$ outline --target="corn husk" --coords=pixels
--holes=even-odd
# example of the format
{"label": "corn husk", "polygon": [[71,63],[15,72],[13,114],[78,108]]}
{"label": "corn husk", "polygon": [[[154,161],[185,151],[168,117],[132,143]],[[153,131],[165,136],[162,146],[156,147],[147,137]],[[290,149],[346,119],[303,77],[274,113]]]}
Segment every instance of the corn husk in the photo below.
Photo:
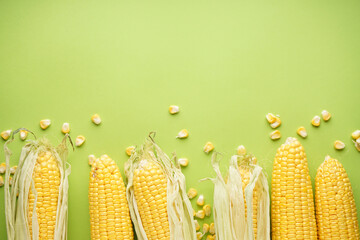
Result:
{"label": "corn husk", "polygon": [[[216,178],[211,180],[214,182],[214,203],[213,205],[215,230],[218,239],[235,240],[252,240],[256,238],[253,229],[253,198],[255,185],[257,189],[256,193],[258,198],[257,205],[257,235],[256,239],[266,240],[270,240],[270,225],[269,204],[270,204],[268,183],[262,168],[251,160],[255,159],[250,155],[245,154],[241,155],[234,155],[231,159],[227,178],[225,180],[220,172],[219,161],[215,152],[212,157],[212,164],[216,174]],[[250,180],[244,191],[242,188],[242,178],[239,168],[249,168],[250,174]],[[246,199],[247,211],[245,216],[245,205],[244,198]]]}
{"label": "corn husk", "polygon": [[[60,181],[58,202],[56,216],[56,222],[53,240],[63,240],[67,239],[68,198],[68,177],[71,171],[71,166],[66,162],[67,154],[66,138],[68,138],[67,134],[61,144],[57,147],[52,146],[47,139],[33,140],[28,140],[26,144],[22,149],[17,169],[13,177],[11,189],[9,183],[10,171],[7,169],[6,173],[5,192],[5,208],[7,235],[8,240],[39,240],[39,225],[36,213],[36,208],[37,194],[35,188],[34,182],[32,178],[35,164],[39,153],[43,151],[50,151],[58,163],[60,174]],[[28,201],[30,190],[31,189],[35,196],[32,221],[32,236],[30,235],[28,217]],[[14,140],[13,136],[12,139],[7,141],[4,146],[7,168],[10,166],[10,160],[12,152],[7,146]]]}
{"label": "corn husk", "polygon": [[125,165],[125,172],[127,179],[127,198],[129,205],[131,216],[137,236],[138,240],[148,240],[141,219],[134,193],[133,180],[133,172],[141,166],[142,161],[152,161],[160,166],[164,172],[167,179],[167,210],[169,223],[170,235],[170,240],[187,240],[196,239],[196,234],[195,225],[193,217],[193,210],[189,199],[188,199],[186,191],[185,178],[180,169],[180,166],[175,157],[176,164],[175,165],[154,141],[150,136],[145,142],[144,145],[134,151],[130,158]]}

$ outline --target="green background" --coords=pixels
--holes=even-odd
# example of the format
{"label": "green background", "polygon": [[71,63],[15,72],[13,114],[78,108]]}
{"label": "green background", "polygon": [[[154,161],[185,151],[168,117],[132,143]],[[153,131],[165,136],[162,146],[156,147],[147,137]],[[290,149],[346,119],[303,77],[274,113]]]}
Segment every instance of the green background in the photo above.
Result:
{"label": "green background", "polygon": [[[224,154],[222,167],[225,171],[230,156],[236,152],[236,147],[241,144],[257,156],[260,165],[265,168],[270,180],[273,159],[277,148],[290,136],[296,136],[296,129],[302,125],[307,128],[309,136],[306,140],[301,139],[307,153],[312,181],[319,166],[327,153],[339,159],[346,169],[352,183],[359,213],[360,207],[360,155],[351,142],[350,132],[360,128],[359,100],[360,80],[360,1],[270,1],[266,0],[206,1],[0,1],[0,130],[28,127],[39,136],[47,136],[55,144],[59,144],[63,136],[60,130],[63,122],[70,122],[72,139],[82,133],[87,139],[83,146],[70,153],[68,160],[72,166],[69,194],[69,239],[90,239],[87,196],[89,171],[87,160],[89,154],[107,154],[116,160],[122,171],[127,157],[124,151],[127,146],[141,144],[150,131],[157,131],[156,142],[169,154],[175,151],[179,157],[189,157],[189,166],[183,171],[187,178],[187,187],[194,187],[204,194],[207,202],[212,203],[213,186],[211,182],[198,182],[202,178],[215,176],[210,164],[210,156],[201,151],[206,141],[212,141],[218,151]],[[272,130],[264,119],[267,112],[280,114],[283,124],[279,129],[283,137],[278,141],[271,141],[268,135]],[[332,120],[316,128],[309,125],[312,117],[321,113],[324,108],[333,114]],[[0,239],[7,239],[4,220],[3,188],[0,188]],[[18,139],[10,146],[14,153],[12,163],[16,164],[23,143]],[[52,124],[45,132],[39,128],[39,119],[52,119]],[[183,127],[190,131],[189,139],[181,140],[174,138]],[[93,113],[99,113],[104,122],[97,127],[89,120]],[[342,151],[333,150],[333,142],[338,139],[344,141],[347,147]],[[173,116],[168,113],[169,104],[178,104],[182,112]],[[0,161],[4,162],[3,143],[1,139]]]}

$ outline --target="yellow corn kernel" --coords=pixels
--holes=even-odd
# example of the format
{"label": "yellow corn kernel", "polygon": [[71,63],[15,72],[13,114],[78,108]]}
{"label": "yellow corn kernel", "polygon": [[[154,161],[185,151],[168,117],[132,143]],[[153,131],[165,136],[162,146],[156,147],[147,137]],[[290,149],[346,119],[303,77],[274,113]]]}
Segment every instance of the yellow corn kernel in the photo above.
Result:
{"label": "yellow corn kernel", "polygon": [[40,127],[44,130],[48,128],[51,124],[51,120],[49,119],[44,119],[40,121]]}
{"label": "yellow corn kernel", "polygon": [[204,219],[205,215],[205,214],[204,210],[200,210],[198,211],[197,211],[195,216],[198,218],[203,219]]}
{"label": "yellow corn kernel", "polygon": [[187,129],[182,129],[178,134],[176,137],[177,138],[183,139],[188,137],[189,135],[189,133]]}
{"label": "yellow corn kernel", "polygon": [[302,126],[297,129],[297,134],[303,138],[306,138],[307,137],[307,133],[306,129]]}
{"label": "yellow corn kernel", "polygon": [[98,114],[94,114],[93,116],[92,114],[91,120],[94,124],[99,125],[102,121],[99,115]]}
{"label": "yellow corn kernel", "polygon": [[359,137],[357,140],[358,141],[354,141],[355,147],[360,153],[360,144],[358,140],[360,139]]}
{"label": "yellow corn kernel", "polygon": [[195,226],[196,231],[199,231],[200,230],[200,226],[197,220],[194,220]]}
{"label": "yellow corn kernel", "polygon": [[206,240],[215,240],[215,237],[212,235],[207,235],[207,236]]}
{"label": "yellow corn kernel", "polygon": [[181,166],[184,167],[188,166],[189,161],[188,160],[187,158],[179,158],[178,161]]}
{"label": "yellow corn kernel", "polygon": [[327,110],[323,110],[321,114],[322,114],[322,117],[324,121],[328,121],[331,117],[331,115]]}
{"label": "yellow corn kernel", "polygon": [[240,155],[245,155],[246,153],[246,147],[245,149],[244,145],[239,145],[241,146],[238,146],[237,150],[237,154]]}
{"label": "yellow corn kernel", "polygon": [[203,206],[203,210],[205,214],[205,216],[210,216],[211,214],[211,207],[208,203],[207,205]]}
{"label": "yellow corn kernel", "polygon": [[355,140],[359,138],[360,138],[360,130],[355,130],[352,134],[352,138]]}
{"label": "yellow corn kernel", "polygon": [[275,122],[271,123],[270,126],[275,129],[276,128],[280,126],[281,125],[281,121],[279,117],[276,117],[276,118]]}
{"label": "yellow corn kernel", "polygon": [[196,232],[197,240],[201,240],[203,236],[204,235],[200,232]]}
{"label": "yellow corn kernel", "polygon": [[135,150],[135,146],[130,146],[126,148],[126,151],[125,151],[128,156],[131,156],[132,152]]}
{"label": "yellow corn kernel", "polygon": [[298,140],[290,137],[278,149],[274,160],[271,184],[272,191],[271,194],[271,215],[272,239],[317,239],[315,212],[311,179],[309,173],[308,163],[304,149]]}
{"label": "yellow corn kernel", "polygon": [[213,150],[214,150],[215,147],[214,146],[211,142],[207,142],[204,147],[203,150],[204,152],[208,154],[209,153]]}
{"label": "yellow corn kernel", "polygon": [[337,239],[360,239],[356,206],[350,181],[346,172],[341,163],[337,160],[327,156],[318,169],[315,180],[315,192],[316,214],[318,237],[319,240]]}
{"label": "yellow corn kernel", "polygon": [[10,168],[10,174],[15,174],[15,172],[17,168],[17,166],[14,166]]}
{"label": "yellow corn kernel", "polygon": [[191,199],[192,199],[197,196],[197,190],[193,188],[190,188],[187,194],[190,200]]}
{"label": "yellow corn kernel", "polygon": [[70,127],[69,123],[65,122],[67,123],[63,123],[61,130],[61,132],[65,134],[70,132]]}
{"label": "yellow corn kernel", "polygon": [[78,148],[79,147],[84,144],[85,140],[86,140],[84,136],[80,135],[76,137],[75,142],[75,144]]}
{"label": "yellow corn kernel", "polygon": [[175,114],[179,112],[179,106],[175,105],[171,105],[169,108],[170,115],[171,114]]}
{"label": "yellow corn kernel", "polygon": [[20,132],[20,138],[21,140],[25,140],[26,139],[28,135],[28,131],[24,130],[20,130],[19,134]]}
{"label": "yellow corn kernel", "polygon": [[355,142],[358,144],[360,144],[360,138],[358,138],[358,140],[357,138]]}
{"label": "yellow corn kernel", "polygon": [[92,155],[88,155],[88,163],[91,167],[92,166],[96,159],[95,155],[91,154]]}
{"label": "yellow corn kernel", "polygon": [[270,125],[271,124],[275,122],[277,117],[273,114],[272,113],[268,113],[266,116],[266,118]]}
{"label": "yellow corn kernel", "polygon": [[10,175],[9,180],[9,185],[12,186],[13,180],[13,179]]}
{"label": "yellow corn kernel", "polygon": [[311,122],[312,125],[316,127],[319,127],[320,126],[321,118],[318,116],[314,116]]}
{"label": "yellow corn kernel", "polygon": [[196,213],[196,212],[193,208],[193,217],[195,217]]}
{"label": "yellow corn kernel", "polygon": [[200,194],[196,202],[198,204],[196,205],[203,206],[205,202],[204,195],[201,194],[201,196]]}
{"label": "yellow corn kernel", "polygon": [[11,134],[12,130],[6,130],[2,132],[0,133],[2,134],[0,134],[3,139],[4,140],[8,140]]}
{"label": "yellow corn kernel", "polygon": [[1,174],[5,173],[6,169],[6,163],[1,163],[0,166],[0,174]]}
{"label": "yellow corn kernel", "polygon": [[[2,176],[0,176],[0,187],[4,186],[4,180]],[[200,225],[199,228],[200,230]]]}
{"label": "yellow corn kernel", "polygon": [[214,233],[215,235],[215,226],[213,222],[211,224],[210,222],[209,233],[213,235]]}
{"label": "yellow corn kernel", "polygon": [[204,234],[208,233],[210,228],[209,224],[205,223],[203,225],[203,234]]}
{"label": "yellow corn kernel", "polygon": [[279,130],[276,130],[270,133],[270,138],[273,140],[277,140],[281,138],[281,134]]}
{"label": "yellow corn kernel", "polygon": [[334,148],[338,150],[341,150],[345,148],[345,143],[341,142],[343,141],[337,140],[334,142]]}

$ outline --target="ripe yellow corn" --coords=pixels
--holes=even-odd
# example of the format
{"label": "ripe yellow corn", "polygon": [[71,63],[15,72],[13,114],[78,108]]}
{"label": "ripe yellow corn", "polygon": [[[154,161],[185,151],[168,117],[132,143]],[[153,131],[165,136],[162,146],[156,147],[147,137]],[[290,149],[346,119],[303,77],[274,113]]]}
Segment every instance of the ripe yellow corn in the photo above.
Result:
{"label": "ripe yellow corn", "polygon": [[276,130],[270,133],[270,138],[273,140],[277,140],[281,138],[281,134],[279,130]]}
{"label": "ripe yellow corn", "polygon": [[[2,176],[0,176],[0,187],[4,186],[4,180]],[[200,225],[199,228],[200,230]]]}
{"label": "ripe yellow corn", "polygon": [[324,121],[328,121],[331,117],[331,114],[326,110],[324,110],[321,112],[322,116],[322,117]]}
{"label": "ripe yellow corn", "polygon": [[207,217],[211,215],[211,206],[209,204],[205,204],[207,205],[203,206],[203,210],[205,214],[206,217],[207,215]]}
{"label": "ripe yellow corn", "polygon": [[44,119],[40,121],[40,127],[44,130],[48,128],[51,124],[51,120],[49,119]]}
{"label": "ripe yellow corn", "polygon": [[209,233],[213,235],[214,233],[215,235],[215,226],[213,222],[210,224],[209,231]]}
{"label": "ripe yellow corn", "polygon": [[65,134],[70,132],[70,127],[69,123],[65,122],[66,123],[63,123],[61,130],[61,132]]}
{"label": "ripe yellow corn", "polygon": [[20,138],[21,140],[25,140],[26,139],[28,135],[28,131],[24,130],[20,130]]}
{"label": "ripe yellow corn", "polygon": [[194,220],[195,226],[196,231],[199,231],[200,230],[200,226],[197,220]]}
{"label": "ripe yellow corn", "polygon": [[[245,219],[247,219],[247,206],[245,196],[245,189],[249,183],[252,174],[249,167],[250,164],[256,164],[257,161],[255,157],[246,157],[243,162],[240,163],[239,170],[241,176],[242,182],[242,186],[243,194],[245,209]],[[256,184],[253,190],[252,205],[253,216],[252,214],[252,217],[253,223],[254,239],[257,239],[257,218],[258,218],[257,214],[258,198],[257,186]]]}
{"label": "ripe yellow corn", "polygon": [[134,170],[134,176],[133,181],[134,189],[134,193],[141,219],[146,235],[149,240],[161,240],[170,239],[170,233],[167,209],[167,180],[163,171],[160,166],[153,162],[144,160],[140,164],[140,168]]}
{"label": "ripe yellow corn", "polygon": [[1,174],[5,173],[6,169],[6,163],[1,163],[0,166],[0,174]]}
{"label": "ripe yellow corn", "polygon": [[94,124],[99,125],[102,121],[99,115],[98,114],[94,114],[91,118],[91,120]]}
{"label": "ripe yellow corn", "polygon": [[86,139],[84,136],[80,135],[76,137],[75,141],[75,145],[78,147],[82,146],[84,143]]}
{"label": "ripe yellow corn", "polygon": [[203,234],[205,234],[209,232],[209,228],[210,228],[209,224],[205,223],[203,225]]}
{"label": "ripe yellow corn", "polygon": [[293,138],[288,138],[284,144],[278,150],[274,162],[272,177],[271,211],[272,235],[272,240],[289,239],[317,239],[317,235],[313,194],[306,155],[303,147],[297,139]]}
{"label": "ripe yellow corn", "polygon": [[177,138],[183,139],[188,137],[189,135],[189,133],[187,129],[182,129],[178,134],[176,137]]}
{"label": "ripe yellow corn", "polygon": [[197,190],[193,188],[190,188],[187,194],[190,200],[191,199],[192,199],[197,196]]}
{"label": "ripe yellow corn", "polygon": [[102,155],[100,158],[96,159],[91,168],[89,186],[89,202],[90,212],[91,234],[91,240],[106,239],[123,239],[125,240],[134,239],[132,225],[125,190],[125,186],[120,172],[114,160],[112,160],[108,155]]}
{"label": "ripe yellow corn", "polygon": [[214,150],[215,147],[214,146],[212,142],[207,142],[204,147],[203,150],[204,152],[208,154],[209,153]]}
{"label": "ripe yellow corn", "polygon": [[203,210],[199,210],[198,213],[197,211],[195,216],[198,218],[203,219],[204,219],[205,215],[205,211]]}
{"label": "ripe yellow corn", "polygon": [[360,239],[359,232],[359,228],[357,214],[352,188],[346,172],[341,163],[337,160],[327,156],[325,160],[318,169],[315,181],[315,191],[316,215],[318,234],[319,240],[346,239]]}
{"label": "ripe yellow corn", "polygon": [[6,130],[2,132],[1,131],[0,135],[3,139],[4,140],[8,140],[10,137],[12,130]]}
{"label": "ripe yellow corn", "polygon": [[170,114],[175,114],[179,112],[179,106],[175,105],[171,105],[170,107],[169,105],[169,110]]}
{"label": "ripe yellow corn", "polygon": [[196,202],[198,204],[196,205],[203,206],[205,202],[204,195],[202,194],[200,195],[199,196]]}
{"label": "ripe yellow corn", "polygon": [[[56,219],[58,201],[60,181],[60,173],[58,165],[55,158],[50,151],[40,152],[36,161],[33,174],[33,179],[37,196],[36,206],[35,209],[37,215],[37,219],[39,226],[39,240],[54,239],[54,234]],[[28,202],[28,220],[30,235],[32,235],[32,221],[34,206],[35,196],[30,187]]]}
{"label": "ripe yellow corn", "polygon": [[131,146],[127,147],[125,151],[128,156],[131,156],[132,152],[135,150],[135,146]]}
{"label": "ripe yellow corn", "polygon": [[321,118],[318,116],[314,116],[311,122],[312,125],[316,127],[319,127],[321,122]]}

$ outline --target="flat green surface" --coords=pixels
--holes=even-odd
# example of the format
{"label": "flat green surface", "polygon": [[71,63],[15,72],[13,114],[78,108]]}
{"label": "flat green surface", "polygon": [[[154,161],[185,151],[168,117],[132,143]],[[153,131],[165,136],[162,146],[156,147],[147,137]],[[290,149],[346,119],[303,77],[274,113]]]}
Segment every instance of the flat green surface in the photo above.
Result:
{"label": "flat green surface", "polygon": [[[156,142],[169,154],[175,150],[179,157],[188,157],[191,163],[184,170],[188,187],[195,187],[211,204],[213,188],[211,182],[198,182],[205,177],[214,176],[210,163],[210,157],[201,151],[206,141],[213,141],[217,151],[224,153],[223,170],[238,145],[242,144],[255,154],[270,177],[273,158],[277,149],[288,136],[295,136],[297,127],[304,125],[310,136],[302,141],[307,153],[312,180],[319,165],[327,153],[339,159],[346,169],[353,186],[356,202],[360,211],[360,154],[353,146],[350,135],[353,130],[360,128],[359,98],[360,80],[360,1],[270,1],[266,0],[244,1],[156,1],[0,1],[0,130],[28,127],[39,136],[45,135],[57,144],[62,140],[61,124],[69,121],[73,140],[79,133],[87,137],[86,144],[68,155],[72,170],[69,193],[69,240],[90,239],[87,195],[89,167],[87,161],[88,154],[107,154],[114,158],[122,169],[127,157],[123,151],[130,145],[140,145],[150,131],[157,131]],[[271,141],[267,135],[272,131],[263,117],[269,112],[279,113],[284,124],[279,128],[283,137],[278,141]],[[311,118],[325,108],[333,114],[333,118],[316,129],[310,125]],[[0,239],[6,239],[4,219],[3,188],[0,188]],[[14,153],[13,164],[16,163],[23,142],[17,140],[11,147]],[[48,118],[54,122],[45,132],[39,128],[39,119]],[[175,139],[176,133],[183,128],[189,129],[190,137],[185,140]],[[182,112],[172,117],[168,112],[169,104],[179,104]],[[92,124],[89,117],[94,113],[99,113],[104,122],[99,126]],[[337,139],[343,140],[347,147],[339,153],[331,145]],[[4,161],[3,144],[1,139],[0,162]]]}

